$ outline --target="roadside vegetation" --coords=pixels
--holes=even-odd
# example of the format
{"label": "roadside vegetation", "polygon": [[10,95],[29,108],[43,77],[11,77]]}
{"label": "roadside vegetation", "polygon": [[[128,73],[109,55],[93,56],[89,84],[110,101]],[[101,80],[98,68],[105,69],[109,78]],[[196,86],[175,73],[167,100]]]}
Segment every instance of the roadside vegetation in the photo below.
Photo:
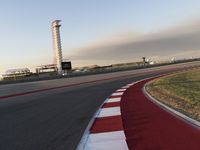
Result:
{"label": "roadside vegetation", "polygon": [[149,93],[154,97],[163,103],[194,119],[200,121],[200,69],[196,69],[189,71],[175,74],[157,79],[147,84],[146,88]]}

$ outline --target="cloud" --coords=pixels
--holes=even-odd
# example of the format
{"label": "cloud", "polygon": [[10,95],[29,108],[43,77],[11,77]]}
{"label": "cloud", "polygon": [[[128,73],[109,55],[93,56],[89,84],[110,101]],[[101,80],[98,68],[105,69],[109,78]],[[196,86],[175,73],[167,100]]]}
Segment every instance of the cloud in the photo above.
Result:
{"label": "cloud", "polygon": [[72,60],[83,63],[92,64],[106,64],[122,62],[135,61],[140,60],[144,56],[157,60],[162,59],[169,59],[173,57],[185,57],[196,56],[194,57],[200,56],[200,19],[195,19],[197,20],[193,20],[182,22],[177,25],[161,31],[150,33],[138,33],[136,32],[124,33],[95,42],[82,48],[74,49],[72,54],[69,56]]}

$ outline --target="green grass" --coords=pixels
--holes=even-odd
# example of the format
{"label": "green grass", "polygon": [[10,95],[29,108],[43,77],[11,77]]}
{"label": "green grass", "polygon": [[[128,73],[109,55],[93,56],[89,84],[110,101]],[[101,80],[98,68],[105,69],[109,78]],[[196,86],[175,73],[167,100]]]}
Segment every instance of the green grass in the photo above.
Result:
{"label": "green grass", "polygon": [[173,108],[185,114],[194,119],[199,120],[200,120],[200,69],[195,69],[197,70],[193,70],[164,77],[155,80],[147,84],[146,88],[149,93],[154,97],[160,101]]}

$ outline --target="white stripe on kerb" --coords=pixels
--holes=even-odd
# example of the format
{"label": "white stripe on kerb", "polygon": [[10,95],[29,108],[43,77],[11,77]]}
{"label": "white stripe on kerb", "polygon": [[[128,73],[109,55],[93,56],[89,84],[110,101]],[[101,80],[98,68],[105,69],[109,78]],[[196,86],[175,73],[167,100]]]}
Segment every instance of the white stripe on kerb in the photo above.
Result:
{"label": "white stripe on kerb", "polygon": [[124,86],[121,88],[126,89],[130,87],[131,86]]}
{"label": "white stripe on kerb", "polygon": [[101,109],[99,115],[98,113],[97,118],[105,117],[114,116],[121,115],[120,107],[112,107],[108,108],[103,108]]}
{"label": "white stripe on kerb", "polygon": [[86,145],[85,150],[128,150],[127,144],[126,142],[126,138],[124,132],[125,131],[117,131],[113,132],[107,132],[103,133],[91,134],[89,136],[88,141]]}
{"label": "white stripe on kerb", "polygon": [[90,142],[99,142],[107,140],[126,140],[126,138],[124,132],[125,131],[120,130],[122,131],[107,132],[100,133],[96,133],[90,134],[89,139]]}
{"label": "white stripe on kerb", "polygon": [[119,93],[114,93],[110,96],[119,96],[123,95],[123,92],[117,92]]}
{"label": "white stripe on kerb", "polygon": [[126,89],[119,89],[115,92],[122,92],[126,91]]}
{"label": "white stripe on kerb", "polygon": [[121,101],[121,97],[117,98],[109,98],[106,103],[116,102],[120,102]]}

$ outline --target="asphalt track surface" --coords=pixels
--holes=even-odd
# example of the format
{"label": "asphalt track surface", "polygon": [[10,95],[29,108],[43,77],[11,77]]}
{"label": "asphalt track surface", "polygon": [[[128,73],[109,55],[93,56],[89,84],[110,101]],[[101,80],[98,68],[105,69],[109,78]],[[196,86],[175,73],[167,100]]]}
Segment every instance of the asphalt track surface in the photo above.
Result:
{"label": "asphalt track surface", "polygon": [[148,99],[143,92],[143,88],[146,83],[152,79],[148,79],[150,80],[145,80],[141,82],[137,83],[124,92],[121,102],[121,109],[123,125],[126,137],[126,140],[130,150],[136,149],[134,150],[200,150],[200,128],[195,127],[190,124],[181,118],[167,111],[157,104],[157,105],[153,102]]}
{"label": "asphalt track surface", "polygon": [[[72,150],[76,148],[90,120],[96,111],[105,99],[118,88],[126,84],[149,77],[171,71],[167,70],[166,71],[133,75],[134,76],[122,76],[124,77],[94,82],[90,82],[83,84],[77,84],[73,86],[32,93],[5,98],[0,98],[0,150],[66,150]],[[7,90],[8,94],[16,93],[16,90],[21,90],[22,88],[12,90],[13,89]],[[24,92],[27,89],[23,89]]]}

